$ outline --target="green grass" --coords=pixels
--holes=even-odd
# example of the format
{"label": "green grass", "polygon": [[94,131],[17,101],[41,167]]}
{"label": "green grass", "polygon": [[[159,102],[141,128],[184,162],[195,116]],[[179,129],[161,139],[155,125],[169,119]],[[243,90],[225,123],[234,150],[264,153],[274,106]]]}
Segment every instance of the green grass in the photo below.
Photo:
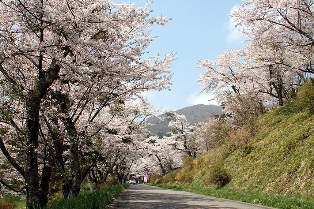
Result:
{"label": "green grass", "polygon": [[80,209],[104,209],[113,201],[115,197],[117,197],[120,192],[127,187],[127,185],[123,185],[119,184],[120,185],[115,185],[101,190],[97,190],[93,192],[83,192],[77,197],[67,200],[63,199],[60,201],[54,202],[47,207],[47,209],[67,209],[71,208]]}
{"label": "green grass", "polygon": [[24,194],[16,196],[15,196],[12,198],[14,202],[14,209],[24,209],[26,208],[25,204],[26,200],[26,195],[22,195]]}
{"label": "green grass", "polygon": [[160,184],[154,185],[164,188],[177,190],[186,191],[194,193],[199,194],[232,200],[243,202],[260,205],[278,208],[285,209],[314,209],[314,200],[310,197],[304,198],[306,197],[299,198],[301,197],[296,197],[280,195],[259,193],[254,193],[246,191],[238,191],[232,190],[225,188],[217,190],[213,189],[206,188],[201,186],[196,186],[191,184],[170,183]]}

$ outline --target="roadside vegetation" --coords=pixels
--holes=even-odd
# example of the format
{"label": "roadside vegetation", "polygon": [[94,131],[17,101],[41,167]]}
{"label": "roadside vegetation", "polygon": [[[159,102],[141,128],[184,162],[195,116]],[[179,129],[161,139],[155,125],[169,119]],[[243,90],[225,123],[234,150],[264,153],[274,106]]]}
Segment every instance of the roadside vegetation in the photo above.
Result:
{"label": "roadside vegetation", "polygon": [[60,209],[64,208],[87,209],[102,209],[107,208],[108,205],[113,201],[115,197],[117,197],[119,193],[125,189],[127,185],[123,184],[118,184],[98,190],[92,192],[88,191],[81,192],[77,197],[69,199],[63,199],[63,198],[59,201],[55,201],[48,205],[47,209]]}
{"label": "roadside vegetation", "polygon": [[14,207],[14,206],[13,202],[9,199],[5,198],[2,198],[0,201],[0,207],[6,209],[10,209]]}
{"label": "roadside vegetation", "polygon": [[24,194],[3,194],[0,198],[0,208],[3,209],[25,209],[26,207],[25,200],[26,198]]}
{"label": "roadside vegetation", "polygon": [[[120,193],[129,185],[125,184],[114,184],[116,185],[108,186],[92,191],[86,188],[76,197],[69,199],[64,199],[60,193],[58,196],[58,193],[51,197],[46,209],[66,209],[70,208],[81,209],[103,209],[107,207],[114,199]],[[7,195],[0,199],[0,209],[26,209],[25,202],[25,195]]]}
{"label": "roadside vegetation", "polygon": [[[159,186],[176,189],[191,191],[197,193],[275,207],[278,208],[314,208],[313,192],[314,188],[314,129],[313,100],[311,99],[314,95],[314,82],[311,80],[300,89],[297,97],[289,102],[285,105],[265,114],[260,115],[252,122],[239,129],[229,130],[228,134],[219,134],[220,137],[225,136],[222,143],[218,143],[213,140],[210,142],[215,143],[210,151],[195,158],[186,158],[183,168],[180,169],[163,176],[156,176],[151,179],[151,183]],[[227,129],[217,127],[217,132]]]}

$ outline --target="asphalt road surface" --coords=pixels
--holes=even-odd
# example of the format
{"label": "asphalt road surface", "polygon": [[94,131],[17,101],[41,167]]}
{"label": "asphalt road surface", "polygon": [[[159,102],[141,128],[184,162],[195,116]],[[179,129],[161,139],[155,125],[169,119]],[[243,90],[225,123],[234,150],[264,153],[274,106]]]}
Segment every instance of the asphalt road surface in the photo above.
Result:
{"label": "asphalt road surface", "polygon": [[112,209],[118,208],[131,209],[206,209],[271,209],[267,207],[234,201],[207,196],[190,193],[189,192],[179,191],[172,190],[149,186],[141,184],[136,185],[132,185],[120,194],[120,196],[107,208]]}

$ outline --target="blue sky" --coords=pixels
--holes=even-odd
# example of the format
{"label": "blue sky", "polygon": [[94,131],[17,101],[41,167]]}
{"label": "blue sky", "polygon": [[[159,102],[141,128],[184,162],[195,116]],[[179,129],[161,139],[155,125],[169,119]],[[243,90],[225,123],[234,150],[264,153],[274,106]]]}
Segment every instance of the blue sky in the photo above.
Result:
{"label": "blue sky", "polygon": [[[240,42],[245,38],[233,30],[232,22],[228,15],[234,9],[241,4],[241,0],[153,0],[151,5],[152,15],[156,17],[161,14],[172,19],[164,26],[156,26],[152,28],[152,34],[158,37],[151,45],[148,49],[151,55],[175,53],[177,58],[170,69],[173,74],[171,91],[166,90],[158,92],[149,92],[145,94],[150,102],[153,103],[155,108],[161,108],[165,110],[177,110],[189,106],[197,104],[215,104],[214,101],[207,101],[212,97],[206,93],[198,94],[202,84],[196,82],[202,72],[207,70],[203,68],[197,68],[197,61],[206,59],[213,60],[221,53],[230,49],[237,49],[241,48]],[[113,0],[114,3],[134,3],[137,7],[141,7],[146,4],[146,0]]]}

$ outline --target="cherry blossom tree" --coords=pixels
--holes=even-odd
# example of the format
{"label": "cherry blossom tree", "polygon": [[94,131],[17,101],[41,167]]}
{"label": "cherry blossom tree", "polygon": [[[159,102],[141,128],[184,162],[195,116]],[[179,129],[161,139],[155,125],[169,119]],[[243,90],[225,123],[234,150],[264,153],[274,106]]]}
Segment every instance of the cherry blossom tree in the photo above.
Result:
{"label": "cherry blossom tree", "polygon": [[312,72],[311,65],[312,57],[311,47],[313,40],[313,12],[312,14],[313,6],[313,2],[306,0],[275,0],[271,1],[265,0],[261,1],[253,0],[244,0],[242,6],[242,7],[230,15],[235,18],[235,20],[238,26],[242,26],[242,32],[247,35],[254,44],[276,44],[285,47],[283,60],[289,65],[298,68],[302,71]]}
{"label": "cherry blossom tree", "polygon": [[238,30],[245,34],[248,38],[244,44],[243,50],[225,52],[218,56],[216,61],[212,62],[207,60],[199,61],[199,67],[204,67],[208,70],[200,77],[199,82],[205,83],[203,90],[213,92],[218,100],[225,106],[225,112],[233,116],[238,115],[238,119],[245,119],[246,114],[254,112],[253,115],[261,113],[267,109],[282,105],[287,101],[296,95],[297,87],[303,84],[306,78],[313,73],[312,66],[313,27],[312,29],[313,17],[312,11],[313,7],[313,2],[304,0],[289,0],[273,1],[265,0],[261,1],[253,0],[245,0],[240,8],[232,13],[231,16],[235,20]]}
{"label": "cherry blossom tree", "polygon": [[[3,154],[24,181],[27,197],[27,208],[44,207],[47,193],[42,192],[45,197],[40,196],[42,190],[47,191],[54,162],[60,164],[60,168],[67,163],[72,183],[71,188],[73,195],[78,195],[81,181],[85,174],[80,173],[80,168],[86,161],[80,161],[80,150],[79,141],[89,140],[90,136],[99,132],[101,124],[95,124],[96,119],[101,118],[100,114],[108,107],[114,112],[115,107],[144,91],[153,89],[158,90],[170,87],[170,76],[166,70],[174,59],[173,55],[167,55],[163,58],[159,57],[140,59],[149,43],[154,39],[148,31],[154,24],[164,24],[168,19],[163,17],[153,18],[149,17],[149,3],[143,8],[136,9],[135,5],[123,4],[118,5],[108,1],[43,1],[32,0],[26,1],[5,1],[0,3],[2,13],[0,17],[0,70],[1,88],[10,89],[1,100],[1,122],[0,147]],[[68,162],[62,161],[63,153],[70,157]],[[56,159],[60,162],[55,162],[51,159]],[[87,164],[92,167],[92,162]],[[54,158],[53,154],[60,158]],[[85,143],[84,148],[89,146]],[[82,172],[87,173],[88,169]]]}
{"label": "cherry blossom tree", "polygon": [[[313,2],[305,0],[292,0],[270,1],[250,1],[243,1],[242,7],[231,15],[235,20],[240,29],[249,39],[250,45],[247,49],[249,54],[252,54],[251,58],[255,56],[255,58],[249,60],[256,62],[262,61],[262,63],[266,64],[272,81],[271,85],[276,91],[280,100],[280,82],[278,76],[286,79],[287,75],[294,78],[290,83],[294,84],[298,84],[298,77],[303,82],[308,73],[313,73],[312,66],[312,59],[313,54],[312,50],[313,42]],[[288,94],[284,89],[282,98]],[[289,82],[284,80],[283,85]]]}
{"label": "cherry blossom tree", "polygon": [[[181,151],[180,153],[175,147],[175,142],[173,137],[165,137],[161,139],[157,136],[151,136],[144,141],[141,148],[142,152],[142,156],[134,166],[137,166],[136,170],[147,171],[151,174],[161,174],[163,175],[182,166],[182,160],[183,156]],[[134,167],[132,168],[134,171]]]}
{"label": "cherry blossom tree", "polygon": [[143,141],[147,138],[148,134],[146,119],[147,117],[152,115],[155,111],[152,110],[150,105],[146,104],[140,104],[128,106],[126,102],[123,110],[120,110],[118,116],[113,117],[111,122],[107,124],[107,128],[111,133],[105,130],[101,132],[101,144],[98,145],[98,149],[100,154],[100,158],[92,169],[93,172],[97,171],[99,177],[99,182],[105,181],[108,176],[117,177],[120,182],[124,182],[130,172],[131,167],[137,160],[143,156],[143,149],[142,151]]}
{"label": "cherry blossom tree", "polygon": [[169,125],[168,125],[172,130],[172,134],[171,139],[172,137],[174,142],[173,145],[175,149],[184,153],[189,157],[194,157],[195,159],[197,152],[196,152],[198,144],[196,146],[195,142],[191,136],[195,128],[194,125],[190,125],[184,115],[180,115],[174,112],[166,112],[165,116],[170,119]]}
{"label": "cherry blossom tree", "polygon": [[225,139],[229,136],[229,132],[230,128],[225,122],[225,118],[224,115],[216,115],[215,117],[203,122],[196,124],[195,130],[192,135],[191,137],[195,140],[195,144],[197,144],[197,153],[201,154],[207,152],[212,149],[218,147],[224,143],[224,139]]}

